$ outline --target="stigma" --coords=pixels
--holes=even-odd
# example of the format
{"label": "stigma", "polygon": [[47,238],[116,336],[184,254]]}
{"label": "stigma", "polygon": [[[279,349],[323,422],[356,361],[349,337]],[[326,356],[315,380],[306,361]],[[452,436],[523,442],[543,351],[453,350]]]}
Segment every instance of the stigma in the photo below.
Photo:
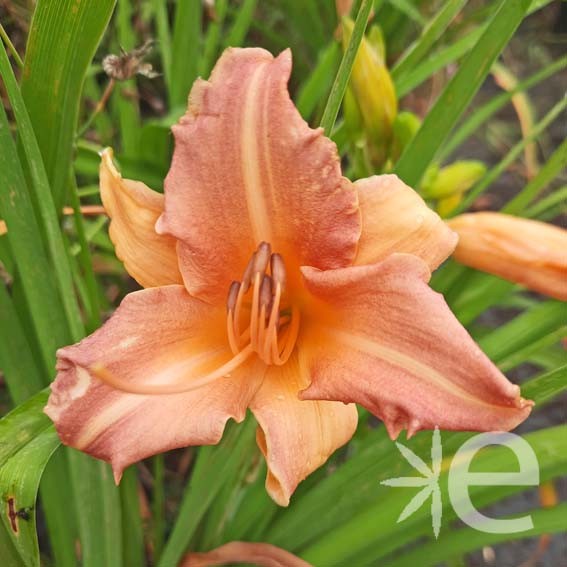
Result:
{"label": "stigma", "polygon": [[235,356],[244,351],[252,350],[268,365],[283,365],[292,354],[299,331],[300,316],[299,311],[295,306],[289,305],[286,295],[286,271],[282,256],[272,252],[270,244],[263,241],[252,255],[243,273],[242,280],[232,282],[229,288],[227,300],[227,335],[230,348]]}

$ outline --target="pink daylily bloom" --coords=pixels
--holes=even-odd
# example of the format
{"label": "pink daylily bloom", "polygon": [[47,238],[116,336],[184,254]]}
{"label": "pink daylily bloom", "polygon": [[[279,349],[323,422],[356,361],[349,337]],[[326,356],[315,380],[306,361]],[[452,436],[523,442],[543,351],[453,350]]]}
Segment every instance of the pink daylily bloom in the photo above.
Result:
{"label": "pink daylily bloom", "polygon": [[336,146],[318,129],[310,129],[294,107],[286,87],[292,64],[289,50],[276,57],[261,49],[227,49],[208,81],[198,80],[191,91],[188,112],[174,128],[175,150],[163,197],[137,182],[122,179],[113,164],[110,149],[102,155],[100,192],[111,220],[110,235],[128,272],[146,289],[128,295],[108,322],[91,336],[58,352],[58,373],[46,411],[54,421],[63,442],[111,463],[118,481],[126,465],[173,447],[218,443],[228,418],[242,421],[249,407],[259,424],[257,442],[268,464],[267,491],[276,502],[286,506],[298,483],[326,461],[333,452],[351,439],[357,424],[356,401],[384,421],[391,436],[437,427],[458,430],[510,430],[528,417],[532,405],[485,356],[450,311],[441,296],[428,288],[429,273],[454,251],[456,236],[413,190],[392,175],[374,177],[353,183],[342,176]]}

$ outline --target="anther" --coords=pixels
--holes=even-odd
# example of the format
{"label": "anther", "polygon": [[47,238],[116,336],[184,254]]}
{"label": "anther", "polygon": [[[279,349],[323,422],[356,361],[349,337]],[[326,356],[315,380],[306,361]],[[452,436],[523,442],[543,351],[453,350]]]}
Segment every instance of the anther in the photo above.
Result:
{"label": "anther", "polygon": [[277,253],[271,254],[270,263],[270,269],[273,280],[281,285],[282,291],[285,287],[286,279],[286,272],[285,267],[282,256]]}
{"label": "anther", "polygon": [[257,273],[264,274],[267,268],[270,261],[271,253],[271,247],[269,243],[265,242],[261,242],[254,256],[253,274]]}
{"label": "anther", "polygon": [[242,293],[246,293],[250,287],[253,277],[254,270],[254,266],[256,261],[256,253],[253,253],[244,271],[242,279]]}
{"label": "anther", "polygon": [[233,281],[229,288],[227,300],[227,312],[234,312],[238,296],[239,291],[241,286],[240,282]]}
{"label": "anther", "polygon": [[260,287],[259,297],[260,307],[265,307],[267,313],[269,313],[273,297],[273,292],[272,279],[269,275],[264,275]]}

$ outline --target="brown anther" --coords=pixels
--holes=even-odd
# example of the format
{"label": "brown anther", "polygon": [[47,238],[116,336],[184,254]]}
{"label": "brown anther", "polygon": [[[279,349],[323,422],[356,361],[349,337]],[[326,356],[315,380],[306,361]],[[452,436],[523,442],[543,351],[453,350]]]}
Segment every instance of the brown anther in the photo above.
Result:
{"label": "brown anther", "polygon": [[265,305],[266,309],[266,313],[270,313],[269,312],[273,298],[273,290],[272,279],[269,275],[264,275],[260,286],[259,299],[260,307]]}
{"label": "brown anther", "polygon": [[256,260],[256,253],[254,253],[250,259],[244,271],[242,282],[242,288],[243,293],[246,293],[250,287],[253,277],[253,271]]}
{"label": "brown anther", "polygon": [[253,268],[253,274],[259,273],[263,275],[267,268],[270,261],[271,253],[271,247],[269,243],[265,242],[261,242],[255,254],[255,258]]}
{"label": "brown anther", "polygon": [[234,312],[236,304],[239,291],[241,286],[240,282],[234,281],[230,284],[227,300],[227,311]]}
{"label": "brown anther", "polygon": [[282,256],[278,253],[274,253],[271,257],[270,262],[270,268],[272,277],[275,282],[280,284],[282,291],[285,287],[286,281],[286,272],[285,267]]}

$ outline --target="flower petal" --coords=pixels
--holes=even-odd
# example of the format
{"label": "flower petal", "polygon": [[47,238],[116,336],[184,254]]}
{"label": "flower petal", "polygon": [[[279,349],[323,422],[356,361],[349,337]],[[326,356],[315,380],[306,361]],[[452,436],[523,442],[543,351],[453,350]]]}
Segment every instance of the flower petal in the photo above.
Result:
{"label": "flower petal", "polygon": [[258,422],[257,442],[266,459],[268,470],[266,481],[266,489],[275,502],[283,506],[287,506],[291,496],[300,482],[315,470],[325,463],[334,451],[349,441],[356,429],[357,421],[357,413],[355,405],[346,405],[340,402],[318,401],[301,401],[298,396],[298,392],[307,386],[309,382],[299,368],[297,356],[293,355],[284,366],[273,366],[268,369],[264,382],[252,400],[250,407]]}
{"label": "flower petal", "polygon": [[463,264],[499,276],[510,281],[522,284],[531,289],[561,300],[567,300],[567,230],[545,223],[492,212],[483,212],[460,215],[448,221],[448,225],[459,234],[459,243],[454,253],[455,260]]}
{"label": "flower petal", "polygon": [[171,284],[183,283],[178,265],[175,239],[167,235],[158,235],[155,231],[155,224],[163,209],[164,197],[140,182],[123,179],[112,161],[113,151],[108,147],[102,154],[100,169],[100,192],[105,209],[111,219],[109,230],[110,237],[115,246],[116,255],[124,264],[127,271],[141,286],[145,288]]}
{"label": "flower petal", "polygon": [[238,563],[252,564],[258,567],[312,567],[310,564],[289,552],[283,549],[270,544],[253,542],[233,541],[207,552],[193,552],[186,554],[178,567],[210,567]]}
{"label": "flower petal", "polygon": [[438,267],[453,251],[457,242],[457,235],[450,230],[436,213],[430,209],[419,195],[395,175],[379,175],[360,180],[354,184],[358,191],[359,203],[362,219],[362,231],[355,263],[359,265],[370,264],[383,260],[393,253],[409,253],[419,257],[427,263],[432,270]]}
{"label": "flower petal", "polygon": [[427,266],[415,256],[396,253],[380,264],[323,272],[310,268],[302,268],[307,286],[320,303],[318,310],[319,321],[306,328],[300,355],[312,378],[311,386],[300,395],[305,399],[328,399],[359,403],[384,421],[393,439],[405,428],[410,435],[422,429],[442,428],[456,430],[510,430],[529,416],[532,404],[520,398],[519,387],[509,382],[479,348],[449,310],[441,295],[432,291],[427,284],[429,273]]}
{"label": "flower petal", "polygon": [[271,243],[273,250],[283,255],[287,266],[299,278],[299,265],[306,263],[324,269],[349,265],[354,258],[360,227],[356,193],[351,183],[341,176],[340,163],[335,144],[323,136],[322,129],[312,130],[301,117],[289,97],[287,83],[291,68],[291,55],[287,50],[274,59],[268,51],[256,49],[227,49],[212,72],[210,82],[198,81],[191,92],[188,112],[174,128],[175,149],[171,168],[165,182],[165,211],[158,224],[158,231],[173,235],[182,242],[179,249],[181,271],[191,294],[207,300],[223,298],[231,281],[239,278],[251,255],[262,240]]}
{"label": "flower petal", "polygon": [[112,463],[117,480],[126,466],[151,455],[177,447],[218,443],[226,422],[231,417],[240,422],[244,417],[248,403],[259,386],[266,367],[255,358],[234,371],[229,378],[221,378],[201,388],[181,394],[153,395],[134,394],[116,390],[97,378],[101,366],[112,375],[136,385],[176,383],[210,371],[232,357],[216,329],[225,313],[216,313],[209,305],[189,296],[183,286],[169,286],[139,291],[128,295],[108,322],[92,335],[77,344],[58,351],[58,373],[45,411],[54,422],[63,442]]}

